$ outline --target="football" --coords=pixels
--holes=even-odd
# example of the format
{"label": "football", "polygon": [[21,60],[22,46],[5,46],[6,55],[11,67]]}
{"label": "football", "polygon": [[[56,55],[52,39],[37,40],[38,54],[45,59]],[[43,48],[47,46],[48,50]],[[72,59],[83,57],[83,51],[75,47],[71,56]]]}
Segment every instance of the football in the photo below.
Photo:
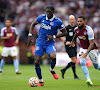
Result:
{"label": "football", "polygon": [[39,80],[35,77],[31,77],[29,80],[29,85],[32,87],[37,87],[39,83]]}

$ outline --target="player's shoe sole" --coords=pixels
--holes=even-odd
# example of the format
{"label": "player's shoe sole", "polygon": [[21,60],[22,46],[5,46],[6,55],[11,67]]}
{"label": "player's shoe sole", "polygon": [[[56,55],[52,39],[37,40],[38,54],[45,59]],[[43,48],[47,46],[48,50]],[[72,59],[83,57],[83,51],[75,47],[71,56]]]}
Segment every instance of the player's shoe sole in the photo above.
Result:
{"label": "player's shoe sole", "polygon": [[44,82],[41,82],[37,85],[40,86],[44,86]]}
{"label": "player's shoe sole", "polygon": [[59,79],[59,78],[58,74],[54,71],[50,71],[53,76],[55,79]]}
{"label": "player's shoe sole", "polygon": [[86,81],[86,84],[89,86],[93,86],[93,83],[90,81]]}

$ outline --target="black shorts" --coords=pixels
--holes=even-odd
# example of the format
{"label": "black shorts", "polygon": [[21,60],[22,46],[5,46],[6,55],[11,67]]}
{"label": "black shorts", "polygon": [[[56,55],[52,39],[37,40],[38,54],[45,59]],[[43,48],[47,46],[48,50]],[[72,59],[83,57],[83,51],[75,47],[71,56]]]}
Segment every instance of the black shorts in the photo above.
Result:
{"label": "black shorts", "polygon": [[70,47],[65,45],[66,52],[67,52],[70,58],[75,57],[77,57],[77,47]]}

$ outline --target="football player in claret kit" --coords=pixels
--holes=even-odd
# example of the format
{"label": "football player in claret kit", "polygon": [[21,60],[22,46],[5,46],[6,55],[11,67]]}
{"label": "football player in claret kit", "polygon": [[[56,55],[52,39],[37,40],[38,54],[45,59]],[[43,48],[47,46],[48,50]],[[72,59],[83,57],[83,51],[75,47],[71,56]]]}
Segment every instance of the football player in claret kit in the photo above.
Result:
{"label": "football player in claret kit", "polygon": [[79,58],[82,69],[83,72],[87,80],[86,83],[87,84],[91,86],[93,86],[93,84],[90,78],[88,69],[86,65],[86,62],[89,57],[90,57],[90,58],[93,63],[94,68],[100,70],[99,58],[98,57],[99,53],[98,48],[95,43],[94,40],[94,33],[91,27],[87,25],[85,25],[85,17],[83,16],[79,16],[77,20],[77,25],[79,26],[75,28],[75,32],[76,32],[73,38],[70,46],[74,46],[74,40],[78,37],[80,42],[80,46],[81,46],[79,54]]}
{"label": "football player in claret kit", "polygon": [[[35,68],[37,75],[39,79],[39,85],[37,86],[44,86],[44,83],[42,77],[40,65],[40,61],[42,56],[43,56],[44,52],[45,51],[50,58],[51,60],[51,64],[50,71],[54,78],[57,79],[59,78],[57,73],[54,70],[54,69],[56,62],[56,53],[55,44],[53,39],[56,38],[57,38],[67,35],[65,28],[61,20],[54,15],[54,7],[51,5],[50,5],[46,7],[46,14],[43,14],[38,17],[31,25],[30,30],[28,36],[28,46],[31,41],[32,31],[35,25],[39,23],[41,23],[41,25],[39,31],[38,39],[36,40],[35,49],[35,54],[34,58]],[[57,35],[58,29],[63,33]]]}
{"label": "football player in claret kit", "polygon": [[[0,35],[2,40],[4,40],[4,46],[2,54],[3,59],[2,57],[1,61],[0,70],[0,74],[1,74],[3,70],[3,66],[5,65],[5,59],[6,61],[9,54],[10,53],[13,59],[13,61],[15,69],[16,74],[21,74],[21,72],[19,72],[18,66],[19,68],[17,57],[16,59],[17,53],[17,49],[15,45],[16,43],[17,45],[19,41],[19,37],[18,32],[16,28],[11,26],[12,24],[12,19],[8,18],[5,20],[5,23],[6,27],[3,27],[1,30],[1,35]],[[15,38],[15,34],[16,36],[16,41]]]}
{"label": "football player in claret kit", "polygon": [[61,69],[62,78],[64,79],[64,75],[67,69],[71,67],[72,67],[72,70],[74,75],[74,79],[79,79],[76,73],[76,68],[75,64],[77,60],[77,53],[76,40],[75,41],[75,47],[69,47],[71,41],[75,33],[74,29],[76,29],[74,28],[78,26],[75,25],[75,16],[74,15],[70,15],[69,18],[69,25],[68,25],[65,27],[67,31],[68,35],[67,34],[66,39],[63,37],[61,37],[61,40],[65,42],[65,47],[66,51],[71,59],[71,63],[70,61],[63,69]]}

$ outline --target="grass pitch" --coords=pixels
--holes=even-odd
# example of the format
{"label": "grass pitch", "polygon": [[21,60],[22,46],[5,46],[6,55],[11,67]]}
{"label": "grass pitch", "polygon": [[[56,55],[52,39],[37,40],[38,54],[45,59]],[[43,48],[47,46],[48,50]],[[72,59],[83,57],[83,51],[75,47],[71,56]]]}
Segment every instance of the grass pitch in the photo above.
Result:
{"label": "grass pitch", "polygon": [[90,76],[94,84],[94,87],[88,87],[86,84],[86,79],[84,75],[83,74],[82,70],[80,66],[76,67],[77,74],[81,80],[74,80],[73,74],[71,68],[68,69],[65,74],[65,79],[63,79],[61,78],[61,74],[60,69],[63,67],[55,67],[55,71],[58,73],[59,77],[59,79],[57,80],[55,80],[49,71],[50,66],[41,66],[42,74],[44,82],[44,86],[40,87],[30,87],[28,83],[29,78],[33,77],[37,77],[37,74],[36,76],[34,65],[20,65],[20,71],[23,73],[20,75],[16,75],[14,70],[14,66],[12,65],[7,65],[7,63],[4,67],[4,69],[2,75],[0,75],[0,90],[100,90],[100,73],[99,71],[94,69],[93,67],[89,67]]}

